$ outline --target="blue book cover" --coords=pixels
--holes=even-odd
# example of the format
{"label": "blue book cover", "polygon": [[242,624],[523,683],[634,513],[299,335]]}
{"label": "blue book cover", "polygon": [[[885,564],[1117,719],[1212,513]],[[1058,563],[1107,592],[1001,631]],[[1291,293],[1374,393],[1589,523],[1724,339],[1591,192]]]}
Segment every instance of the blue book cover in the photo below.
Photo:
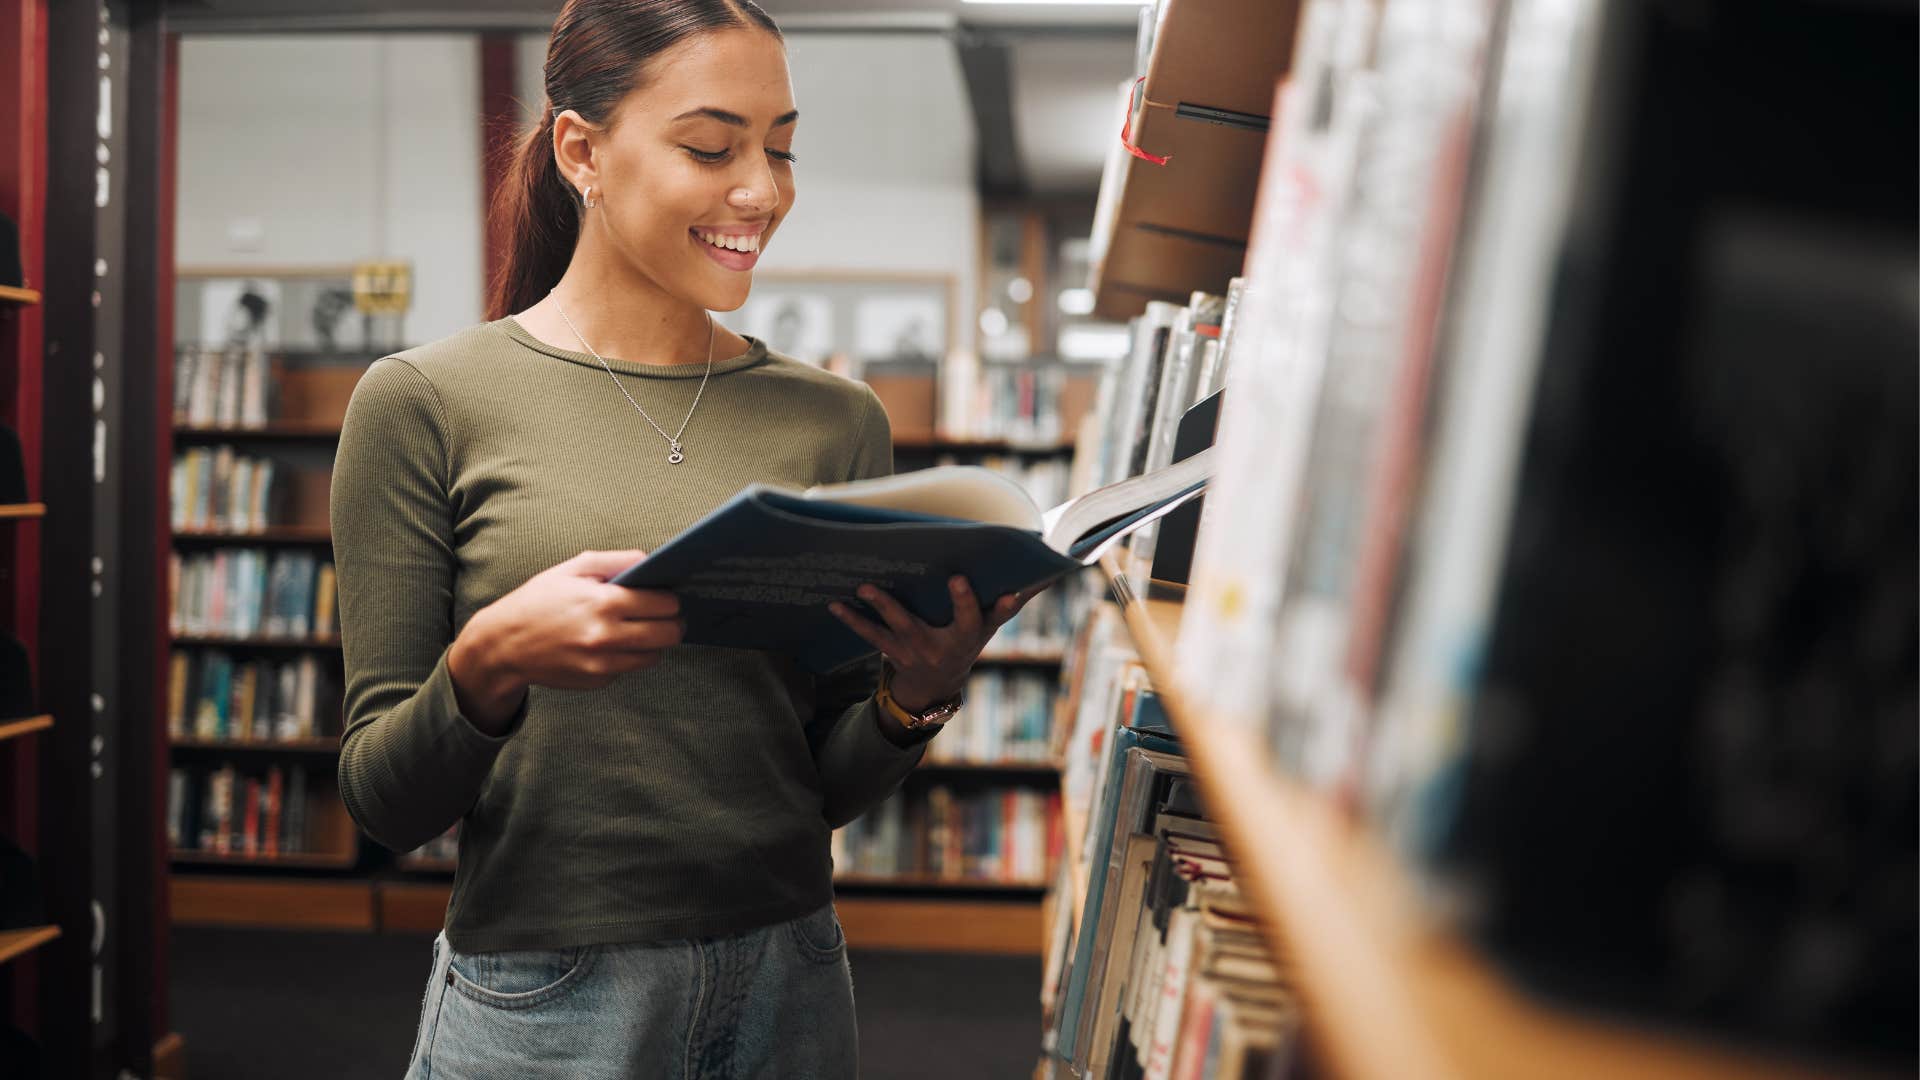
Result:
{"label": "blue book cover", "polygon": [[[687,627],[685,643],[772,651],[790,655],[815,673],[833,670],[874,651],[827,610],[834,600],[877,620],[854,591],[868,582],[882,588],[928,624],[945,625],[954,616],[947,581],[956,574],[966,577],[984,608],[1006,593],[1042,587],[1093,564],[1112,543],[1200,494],[1212,463],[1204,454],[1158,472],[1110,485],[1042,514],[1018,486],[981,468],[947,467],[799,493],[754,484],[611,580],[627,587],[667,590],[677,594]],[[944,504],[954,513],[931,512]]]}
{"label": "blue book cover", "polygon": [[[1055,1053],[1070,1062],[1075,1056],[1080,1015],[1096,946],[1105,946],[1096,940],[1104,898],[1109,859],[1117,824],[1118,799],[1128,750],[1135,747],[1175,755],[1184,755],[1179,743],[1168,736],[1124,726],[1116,731],[1106,756],[1105,798],[1093,821],[1087,845],[1089,875],[1085,903],[1067,977],[1067,984],[1060,1001],[1059,1038]],[[1135,699],[1157,697],[1149,693],[1140,693]]]}

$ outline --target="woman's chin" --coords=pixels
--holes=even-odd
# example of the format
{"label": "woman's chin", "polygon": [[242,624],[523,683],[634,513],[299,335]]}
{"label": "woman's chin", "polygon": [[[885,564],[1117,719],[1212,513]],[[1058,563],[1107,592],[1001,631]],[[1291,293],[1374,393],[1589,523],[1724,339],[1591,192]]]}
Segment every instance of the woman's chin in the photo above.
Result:
{"label": "woman's chin", "polygon": [[730,274],[727,282],[702,281],[696,291],[702,306],[712,312],[731,312],[739,309],[747,300],[751,285],[751,274]]}

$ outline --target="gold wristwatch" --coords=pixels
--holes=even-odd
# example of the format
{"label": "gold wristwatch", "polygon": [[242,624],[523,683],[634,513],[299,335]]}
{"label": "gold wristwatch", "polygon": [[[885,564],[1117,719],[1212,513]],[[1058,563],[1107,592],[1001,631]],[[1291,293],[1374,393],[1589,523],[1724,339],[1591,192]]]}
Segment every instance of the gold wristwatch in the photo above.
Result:
{"label": "gold wristwatch", "polygon": [[891,714],[908,731],[916,733],[931,733],[936,731],[956,714],[964,703],[964,692],[959,693],[924,710],[916,713],[906,708],[894,698],[891,689],[891,664],[883,665],[880,683],[876,696],[880,706]]}

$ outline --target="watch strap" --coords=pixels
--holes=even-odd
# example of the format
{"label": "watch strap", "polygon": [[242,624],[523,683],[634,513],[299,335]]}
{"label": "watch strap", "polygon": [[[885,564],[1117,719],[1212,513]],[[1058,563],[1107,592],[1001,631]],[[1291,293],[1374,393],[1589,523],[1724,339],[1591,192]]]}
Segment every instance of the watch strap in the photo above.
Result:
{"label": "watch strap", "polygon": [[938,729],[957,712],[964,700],[964,694],[958,694],[934,705],[924,712],[916,713],[903,706],[893,695],[891,689],[892,666],[883,664],[880,682],[876,695],[877,703],[898,721],[907,730],[915,732],[930,732]]}

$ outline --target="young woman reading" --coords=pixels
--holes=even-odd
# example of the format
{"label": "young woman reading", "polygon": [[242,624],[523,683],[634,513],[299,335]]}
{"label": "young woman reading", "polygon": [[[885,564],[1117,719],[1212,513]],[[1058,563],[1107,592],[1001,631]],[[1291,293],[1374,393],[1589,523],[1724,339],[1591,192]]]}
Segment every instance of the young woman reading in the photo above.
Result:
{"label": "young woman reading", "polygon": [[375,363],[357,387],[342,435],[331,504],[348,683],[339,790],[356,821],[375,841],[404,852],[461,823],[458,873],[432,965],[409,1077],[854,1077],[857,1068],[853,1004],[843,936],[831,903],[830,833],[891,793],[948,716],[982,647],[1025,597],[977,598],[956,578],[952,624],[927,626],[878,590],[862,590],[880,621],[835,609],[884,658],[817,679],[779,655],[681,645],[676,598],[605,581],[755,480],[799,487],[890,472],[890,425],[871,390],[778,355],[717,325],[708,312],[738,309],[794,198],[796,112],[780,31],[751,0],[569,0],[555,22],[544,76],[548,102],[498,206],[512,252],[490,295],[493,322]]}

